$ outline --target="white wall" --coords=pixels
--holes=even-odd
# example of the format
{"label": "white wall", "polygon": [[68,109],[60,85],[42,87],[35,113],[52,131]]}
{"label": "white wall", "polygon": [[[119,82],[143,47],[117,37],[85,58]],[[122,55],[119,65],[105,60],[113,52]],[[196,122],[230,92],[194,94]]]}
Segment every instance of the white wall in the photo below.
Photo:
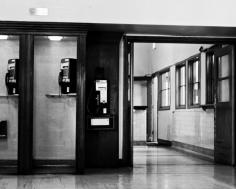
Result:
{"label": "white wall", "polygon": [[77,45],[76,38],[72,38],[68,40],[57,42],[53,42],[41,37],[35,40],[35,48],[34,84],[34,123],[33,130],[34,136],[33,149],[34,159],[75,159],[75,150],[76,104],[76,98],[72,97],[58,98],[46,97],[45,94],[59,94],[58,75],[60,68],[60,62],[62,58],[76,58],[76,47]]}
{"label": "white wall", "polygon": [[[135,43],[134,46],[134,76],[144,76],[150,74],[151,74],[151,59],[150,52],[151,54],[150,48],[151,48],[149,44],[143,43]],[[135,110],[133,114],[133,131],[134,129],[133,136],[133,140],[136,141],[146,141],[146,137],[147,117],[147,111],[145,110]],[[147,106],[147,82],[145,81],[134,81],[133,90],[133,102],[134,106]]]}
{"label": "white wall", "polygon": [[8,138],[6,139],[0,139],[0,160],[4,159],[11,160],[16,160],[17,158],[18,135],[18,97],[7,97],[7,90],[5,84],[5,75],[7,71],[8,60],[10,59],[19,58],[19,39],[17,38],[18,39],[6,40],[0,40],[0,121],[3,120],[7,120],[8,126]]}
{"label": "white wall", "polygon": [[152,73],[151,55],[151,51],[152,47],[147,43],[134,43],[134,76],[144,76]]}
{"label": "white wall", "polygon": [[[155,50],[151,50],[151,60],[152,64],[151,69],[153,72],[160,70],[167,67],[184,60],[190,56],[191,56],[195,55],[199,53],[199,49],[202,45],[205,49],[206,48],[212,45],[201,44],[203,45],[195,44],[187,44],[181,43],[183,44],[177,43],[176,44],[170,43],[159,43],[158,42],[157,47]],[[151,46],[151,44],[148,45]]]}
{"label": "white wall", "polygon": [[[180,110],[175,108],[175,68],[174,64],[184,60],[194,55],[199,53],[200,46],[207,47],[211,45],[189,44],[164,44],[166,43],[157,44],[157,48],[154,50],[151,43],[147,44],[142,44],[138,52],[147,52],[141,56],[150,56],[150,58],[142,57],[142,59],[148,59],[151,63],[151,69],[152,73],[162,70],[164,68],[170,67],[171,89],[171,105],[169,110],[160,111],[156,112],[157,108],[157,90],[158,86],[157,79],[153,79],[153,118],[152,122],[154,131],[154,136],[157,135],[156,138],[173,141],[172,140],[207,148],[210,149],[214,149],[214,114],[213,110],[204,111],[200,108],[194,109],[182,109]],[[205,104],[205,54],[201,54],[201,104]],[[139,68],[135,68],[138,70],[146,69],[146,65],[138,64]],[[158,127],[157,131],[154,130]],[[134,99],[138,97],[134,97]]]}
{"label": "white wall", "polygon": [[[192,25],[215,26],[236,26],[236,13],[234,8],[236,4],[235,0],[227,0],[223,1],[219,0],[182,0],[178,1],[168,0],[163,1],[161,0],[150,0],[146,1],[136,0],[98,0],[100,1],[92,0],[84,0],[80,1],[74,0],[49,0],[51,1],[45,0],[2,0],[0,8],[0,20],[43,21],[74,22],[106,23],[118,23],[141,24],[168,25]],[[42,16],[31,16],[28,9],[34,7],[45,7],[49,8],[49,15],[44,17]]]}
{"label": "white wall", "polygon": [[145,110],[134,110],[133,119],[133,141],[146,141],[146,131],[147,125],[146,121],[147,117],[147,111]]}
{"label": "white wall", "polygon": [[[187,44],[158,44],[157,49],[152,51],[152,64],[153,72],[158,71],[169,66],[170,66],[171,82],[171,103],[170,110],[158,111],[158,138],[172,141],[172,140],[181,142],[202,147],[210,149],[214,149],[214,112],[211,110],[204,111],[200,108],[190,109],[176,109],[175,106],[175,64],[189,57],[198,53],[200,46],[207,47],[211,45]],[[205,64],[204,53],[201,56],[201,104],[205,104]]]}
{"label": "white wall", "polygon": [[133,104],[135,106],[147,106],[147,82],[145,81],[134,81],[134,85],[133,98],[134,96],[133,101],[134,101]]}

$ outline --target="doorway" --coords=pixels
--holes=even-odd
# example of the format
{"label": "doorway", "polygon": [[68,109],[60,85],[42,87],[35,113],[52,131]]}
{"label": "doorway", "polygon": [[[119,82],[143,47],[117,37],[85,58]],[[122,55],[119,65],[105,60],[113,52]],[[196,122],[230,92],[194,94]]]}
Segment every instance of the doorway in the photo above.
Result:
{"label": "doorway", "polygon": [[[76,76],[77,42],[77,38],[72,36],[34,36],[34,91],[33,130],[33,161],[34,171],[42,173],[48,172],[51,173],[75,173],[76,145],[76,91],[74,86],[68,82],[71,78],[72,82]],[[73,66],[74,72],[70,71]]]}
{"label": "doorway", "polygon": [[[129,41],[127,36],[127,62],[129,66],[130,79],[129,84],[130,106],[131,140],[130,144],[137,144],[134,141],[137,120],[135,120],[134,109],[136,109],[135,98],[135,74],[135,50],[137,45],[145,45],[149,44],[149,55],[153,61],[157,60],[160,64],[153,64],[148,72],[141,76],[151,76],[152,89],[150,95],[153,102],[149,105],[151,114],[151,130],[152,136],[158,136],[153,138],[157,146],[173,146],[177,149],[186,149],[186,151],[201,152],[209,158],[214,159],[216,163],[224,163],[234,165],[235,148],[234,143],[233,104],[233,73],[234,67],[228,71],[227,65],[224,66],[223,77],[218,67],[223,64],[218,62],[228,62],[224,64],[233,65],[234,56],[233,55],[233,45],[223,45],[216,43],[189,44],[164,43],[154,39],[154,44],[148,40],[149,43],[145,44],[145,40],[141,41],[141,37],[135,40],[135,36]],[[131,164],[133,164],[134,157],[136,150],[133,151],[133,145],[131,145],[130,152]],[[220,112],[226,107],[223,106],[227,106],[229,118],[224,117]],[[226,123],[225,119],[229,120],[227,129],[221,127],[220,121]],[[228,97],[222,96],[221,92],[228,90]],[[167,51],[171,51],[171,56],[163,56]],[[219,102],[219,98],[226,98],[226,102]],[[146,66],[143,70],[148,67],[145,63],[141,63]],[[146,139],[148,139],[148,132],[146,132]],[[221,138],[225,137],[224,139],[220,139],[219,133],[221,133]],[[191,50],[186,50],[189,45]],[[184,53],[184,48],[189,54]],[[227,58],[220,58],[226,55]],[[226,52],[225,48],[230,49]],[[140,41],[143,43],[134,43]],[[221,158],[224,156],[227,160]],[[157,90],[156,94],[152,93]],[[154,51],[158,49],[158,53]],[[230,136],[230,140],[226,140]]]}

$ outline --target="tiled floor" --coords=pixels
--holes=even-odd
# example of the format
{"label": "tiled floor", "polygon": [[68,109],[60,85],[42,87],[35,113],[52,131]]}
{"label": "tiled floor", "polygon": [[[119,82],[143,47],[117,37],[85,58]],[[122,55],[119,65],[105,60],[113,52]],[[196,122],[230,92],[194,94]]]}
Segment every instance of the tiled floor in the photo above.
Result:
{"label": "tiled floor", "polygon": [[125,168],[108,170],[88,170],[85,175],[39,175],[25,176],[3,175],[0,176],[0,189],[78,189],[82,188],[91,189],[110,189],[114,188],[119,189],[147,189],[151,188],[158,189],[167,189],[171,188],[176,189],[227,189],[236,188],[236,173],[234,167],[215,165],[210,162],[191,157],[171,149],[172,148],[142,147],[135,147],[134,152],[134,169]]}

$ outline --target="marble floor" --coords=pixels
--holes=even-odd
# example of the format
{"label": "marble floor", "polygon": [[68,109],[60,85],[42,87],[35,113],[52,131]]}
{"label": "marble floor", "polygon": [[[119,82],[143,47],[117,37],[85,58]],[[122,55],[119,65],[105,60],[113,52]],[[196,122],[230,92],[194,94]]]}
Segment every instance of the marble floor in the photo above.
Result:
{"label": "marble floor", "polygon": [[81,189],[129,189],[185,189],[229,189],[236,188],[236,173],[235,168],[229,166],[215,165],[211,162],[199,159],[182,153],[171,148],[155,147],[138,146],[134,148],[134,168],[107,169],[105,170],[87,170],[85,175],[65,175],[61,174],[57,175],[49,174],[43,174],[26,176],[6,175],[0,175],[0,189]]}

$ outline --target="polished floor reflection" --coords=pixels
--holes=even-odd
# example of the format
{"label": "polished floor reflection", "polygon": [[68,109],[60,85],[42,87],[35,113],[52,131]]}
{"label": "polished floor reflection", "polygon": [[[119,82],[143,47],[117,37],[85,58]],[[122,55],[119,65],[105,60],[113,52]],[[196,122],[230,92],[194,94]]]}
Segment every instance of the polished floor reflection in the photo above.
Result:
{"label": "polished floor reflection", "polygon": [[51,174],[24,176],[4,175],[0,175],[0,189],[81,189],[114,189],[112,188],[121,189],[152,189],[150,188],[159,189],[227,189],[236,188],[236,175],[235,168],[228,166],[214,165],[213,163],[193,157],[187,155],[169,148],[153,147],[145,147],[139,146],[134,148],[134,169],[127,168],[98,170],[87,170],[86,175],[51,175]]}

